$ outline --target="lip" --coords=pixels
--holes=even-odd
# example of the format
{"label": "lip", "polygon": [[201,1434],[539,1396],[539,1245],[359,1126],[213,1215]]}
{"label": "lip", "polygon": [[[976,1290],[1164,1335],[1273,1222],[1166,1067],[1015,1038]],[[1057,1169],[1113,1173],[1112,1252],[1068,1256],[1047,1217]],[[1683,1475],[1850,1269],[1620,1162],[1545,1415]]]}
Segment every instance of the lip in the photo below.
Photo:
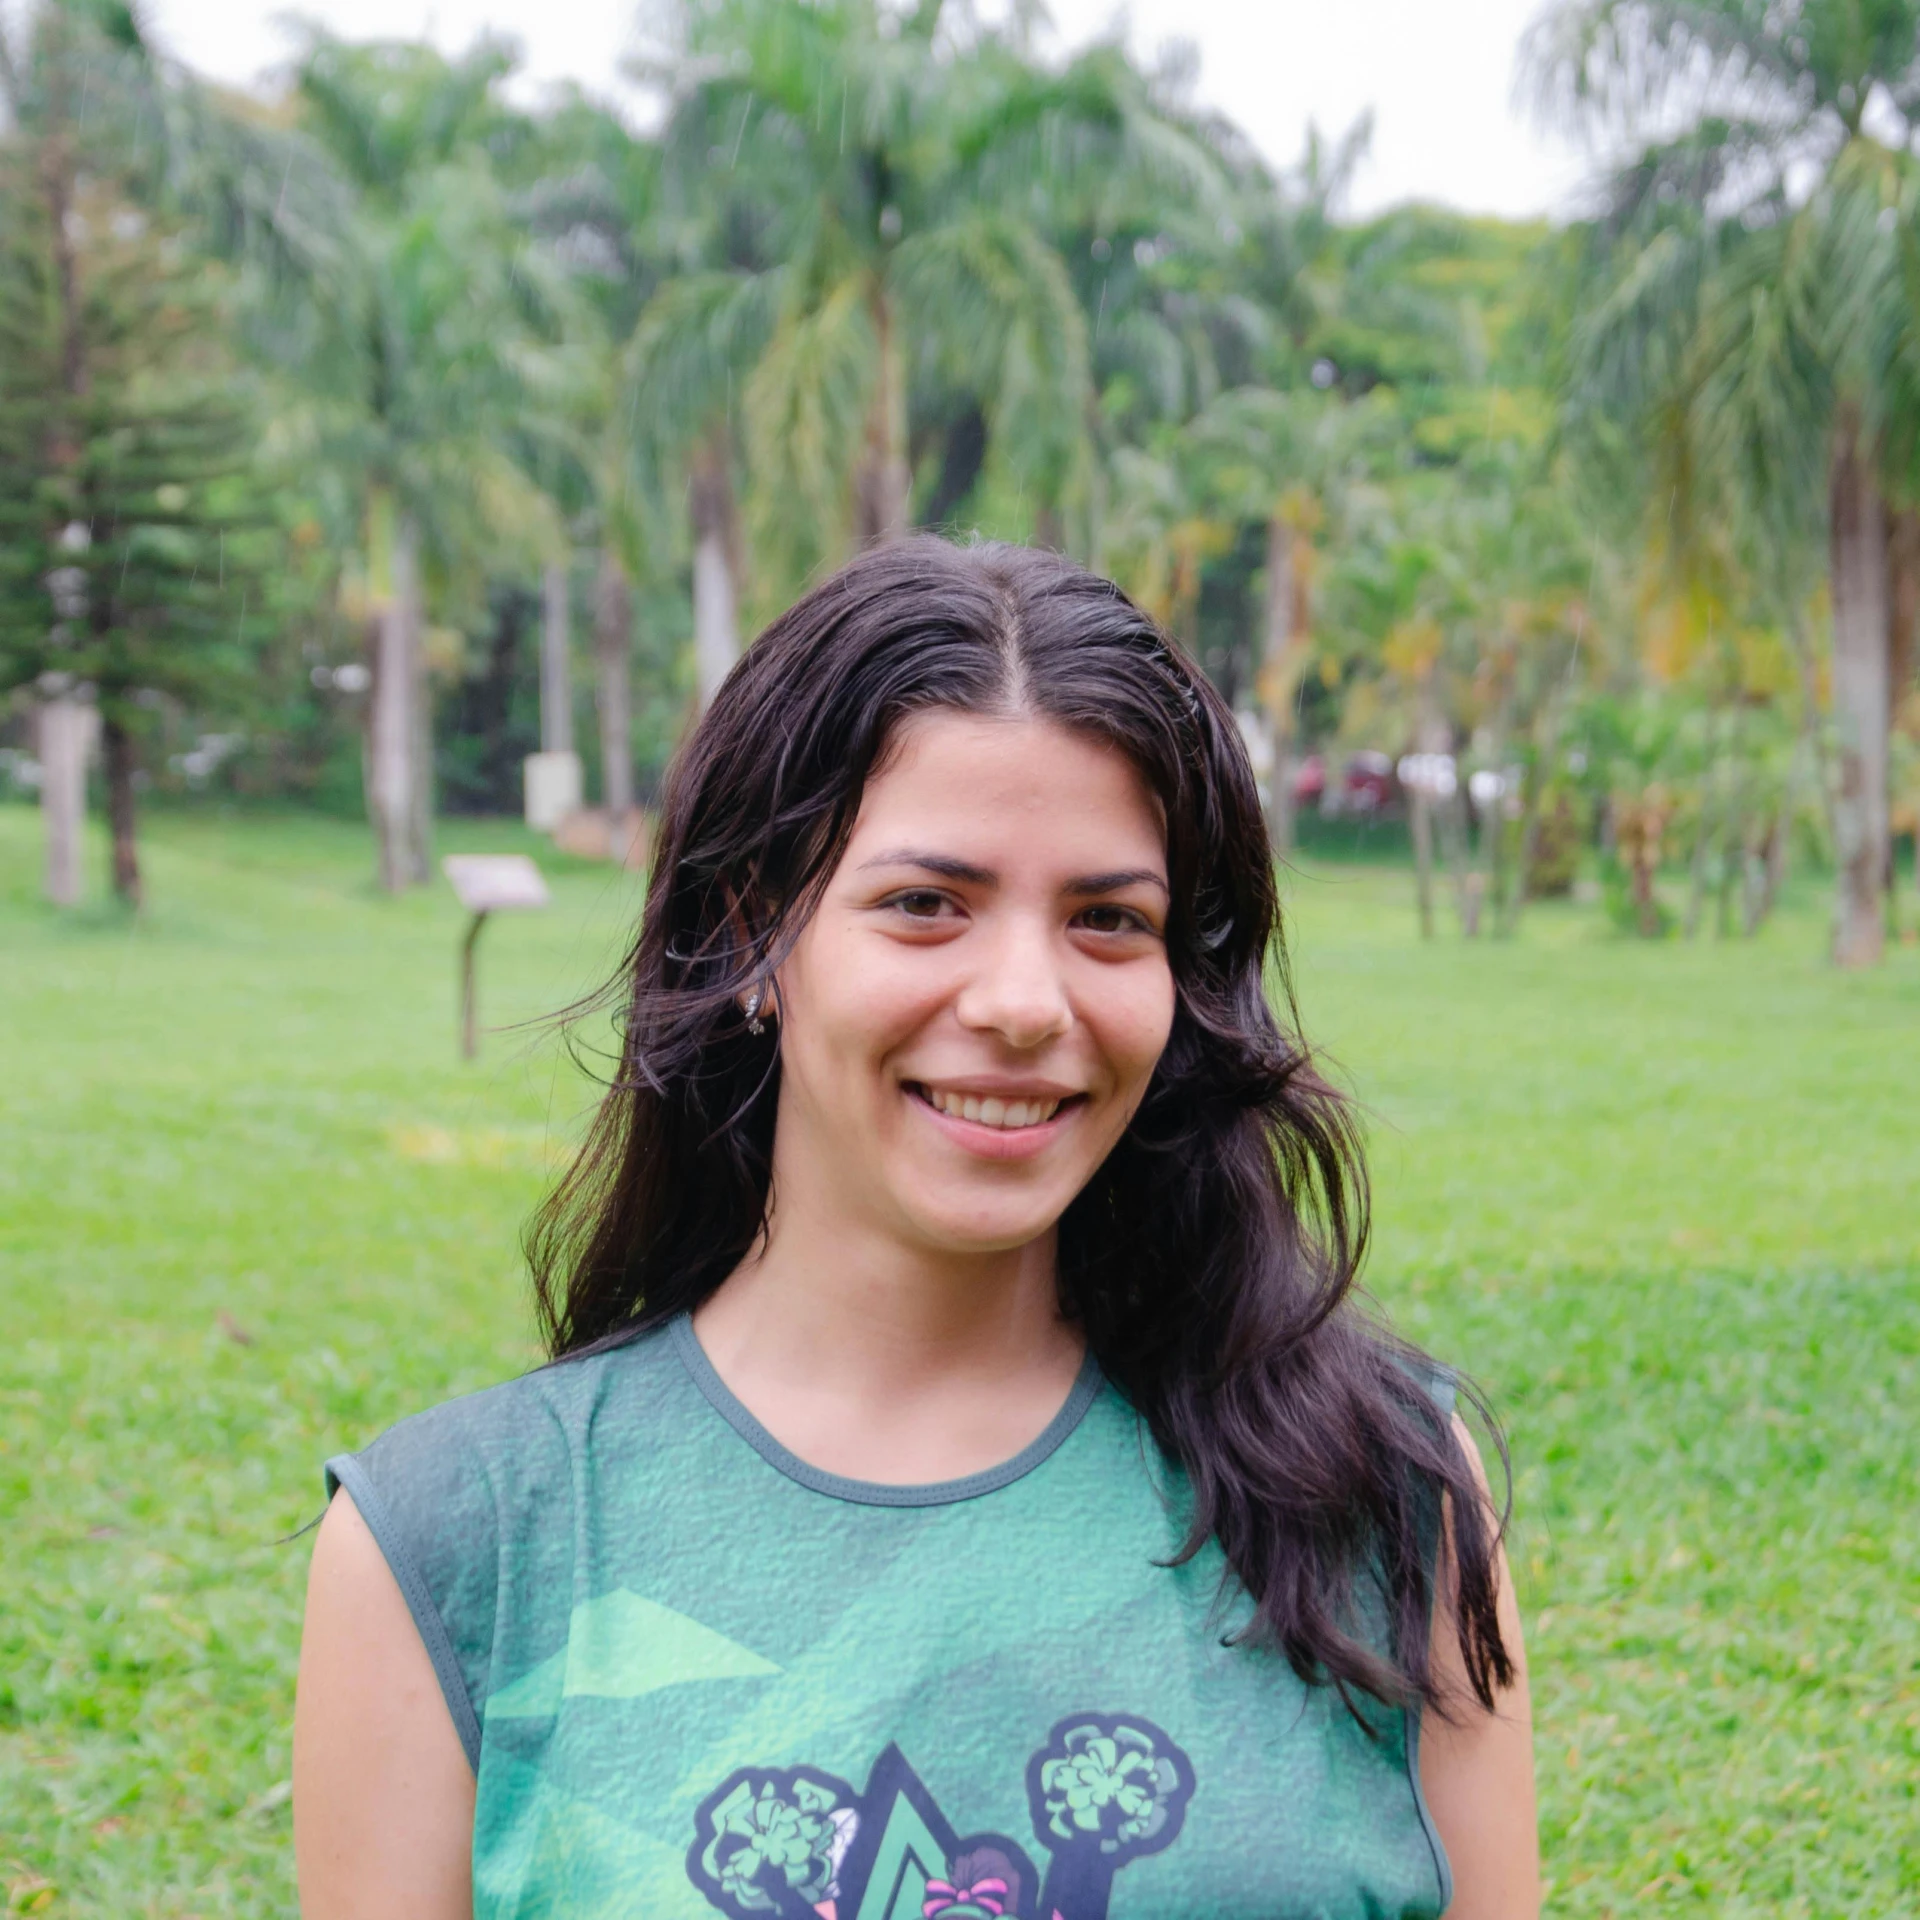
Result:
{"label": "lip", "polygon": [[996,1161],[1016,1161],[1034,1158],[1056,1141],[1086,1103],[1079,1091],[1039,1086],[1032,1082],[940,1081],[943,1090],[1005,1098],[1060,1099],[1065,1103],[1049,1120],[1018,1129],[999,1128],[947,1114],[931,1104],[918,1090],[919,1083],[902,1083],[903,1095],[920,1116],[940,1129],[958,1146],[978,1158]]}

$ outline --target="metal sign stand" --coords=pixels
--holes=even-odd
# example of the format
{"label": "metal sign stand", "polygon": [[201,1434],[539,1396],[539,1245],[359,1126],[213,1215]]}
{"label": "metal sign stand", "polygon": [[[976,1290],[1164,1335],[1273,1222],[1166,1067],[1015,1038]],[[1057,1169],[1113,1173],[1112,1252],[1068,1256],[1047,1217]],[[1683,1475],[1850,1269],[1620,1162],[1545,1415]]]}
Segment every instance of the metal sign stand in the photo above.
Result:
{"label": "metal sign stand", "polygon": [[482,909],[473,913],[461,949],[461,1048],[463,1058],[472,1060],[477,1054],[475,971],[475,949],[480,933],[486,922],[489,910]]}
{"label": "metal sign stand", "polygon": [[477,1055],[477,1000],[475,956],[479,936],[492,911],[537,909],[549,904],[548,889],[535,863],[525,855],[452,855],[442,860],[442,868],[460,903],[471,915],[460,951],[460,1026],[462,1058],[471,1060]]}

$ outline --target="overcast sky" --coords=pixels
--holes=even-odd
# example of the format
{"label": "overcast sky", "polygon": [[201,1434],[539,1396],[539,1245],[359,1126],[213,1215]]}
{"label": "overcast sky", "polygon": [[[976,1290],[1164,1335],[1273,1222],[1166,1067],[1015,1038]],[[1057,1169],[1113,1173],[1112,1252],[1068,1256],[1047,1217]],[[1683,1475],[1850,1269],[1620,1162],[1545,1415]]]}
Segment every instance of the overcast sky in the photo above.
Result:
{"label": "overcast sky", "polygon": [[[1135,0],[1123,13],[1134,48],[1150,56],[1172,37],[1190,40],[1200,51],[1199,94],[1246,129],[1269,159],[1283,165],[1299,157],[1309,121],[1335,135],[1370,108],[1376,120],[1371,158],[1356,180],[1351,209],[1362,214],[1412,198],[1473,210],[1526,216],[1565,209],[1582,168],[1577,150],[1540,133],[1512,100],[1518,40],[1540,0]],[[533,80],[568,76],[609,95],[622,91],[618,70],[636,12],[633,0],[307,0],[295,8],[350,36],[425,35],[448,49],[463,46],[483,27],[495,28],[520,42]],[[168,47],[207,74],[249,83],[286,54],[278,7],[255,0],[149,0],[148,13]],[[1061,45],[1077,45],[1110,29],[1117,15],[1113,0],[1049,0]]]}

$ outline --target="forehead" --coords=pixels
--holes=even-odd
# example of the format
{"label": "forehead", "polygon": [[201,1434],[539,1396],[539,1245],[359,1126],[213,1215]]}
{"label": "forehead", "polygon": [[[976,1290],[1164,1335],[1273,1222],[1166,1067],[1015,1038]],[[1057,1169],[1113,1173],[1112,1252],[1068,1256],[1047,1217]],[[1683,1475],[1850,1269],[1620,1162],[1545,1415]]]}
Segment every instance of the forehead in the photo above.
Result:
{"label": "forehead", "polygon": [[934,835],[939,851],[959,852],[958,840],[994,849],[1000,859],[1084,867],[1083,852],[1097,845],[1126,858],[1105,858],[1094,864],[1165,866],[1165,835],[1160,807],[1128,757],[1112,746],[1043,718],[983,716],[940,710],[915,716],[901,726],[881,770],[867,785],[848,851],[869,854],[881,840],[913,844]]}

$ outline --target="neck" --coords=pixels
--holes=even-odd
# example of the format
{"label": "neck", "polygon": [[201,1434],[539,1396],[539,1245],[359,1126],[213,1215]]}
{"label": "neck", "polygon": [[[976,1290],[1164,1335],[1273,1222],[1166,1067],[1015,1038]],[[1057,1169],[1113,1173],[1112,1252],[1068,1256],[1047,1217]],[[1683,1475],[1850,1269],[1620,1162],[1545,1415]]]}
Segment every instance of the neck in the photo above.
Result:
{"label": "neck", "polygon": [[722,1372],[786,1375],[863,1399],[879,1400],[970,1377],[999,1379],[1077,1367],[1083,1343],[1058,1312],[1053,1232],[1018,1248],[990,1253],[953,1253],[914,1247],[853,1221],[815,1217],[803,1198],[774,1207],[764,1242],[699,1311],[699,1336]]}
{"label": "neck", "polygon": [[720,1378],[774,1436],[805,1462],[856,1479],[906,1484],[948,1481],[1007,1462],[1040,1435],[1067,1399],[1084,1356],[1084,1340],[1058,1313],[1055,1235],[1052,1227],[1024,1245],[997,1251],[955,1251],[927,1243],[898,1218],[832,1153],[810,1153],[814,1130],[777,1125],[769,1225],[762,1244],[695,1314],[695,1332]]}

